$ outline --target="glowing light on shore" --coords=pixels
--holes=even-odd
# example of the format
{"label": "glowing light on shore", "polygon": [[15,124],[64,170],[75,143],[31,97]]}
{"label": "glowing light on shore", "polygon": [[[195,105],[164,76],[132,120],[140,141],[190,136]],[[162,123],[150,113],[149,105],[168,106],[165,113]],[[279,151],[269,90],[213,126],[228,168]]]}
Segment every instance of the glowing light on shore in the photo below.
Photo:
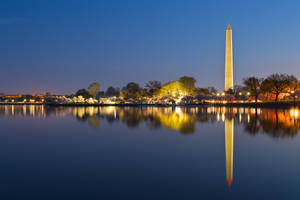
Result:
{"label": "glowing light on shore", "polygon": [[181,101],[183,97],[182,96],[178,98],[175,102],[177,104],[179,104]]}
{"label": "glowing light on shore", "polygon": [[290,112],[291,117],[296,118],[298,118],[299,114],[299,113],[298,109],[291,109]]}

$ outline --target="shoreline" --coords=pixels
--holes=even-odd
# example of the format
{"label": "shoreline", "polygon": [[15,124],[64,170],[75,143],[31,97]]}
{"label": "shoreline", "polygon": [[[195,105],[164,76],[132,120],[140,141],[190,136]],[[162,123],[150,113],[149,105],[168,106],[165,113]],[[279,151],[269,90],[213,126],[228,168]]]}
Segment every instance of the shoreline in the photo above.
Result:
{"label": "shoreline", "polygon": [[231,102],[223,103],[213,103],[191,104],[140,104],[67,104],[45,103],[0,103],[0,107],[2,105],[18,105],[22,106],[31,105],[41,105],[57,107],[61,106],[68,107],[89,107],[87,106],[100,107],[112,106],[121,107],[145,107],[149,106],[154,107],[241,107],[262,108],[283,108],[300,107],[300,101],[294,102],[289,102],[261,102],[257,103],[253,102],[241,103],[229,103]]}

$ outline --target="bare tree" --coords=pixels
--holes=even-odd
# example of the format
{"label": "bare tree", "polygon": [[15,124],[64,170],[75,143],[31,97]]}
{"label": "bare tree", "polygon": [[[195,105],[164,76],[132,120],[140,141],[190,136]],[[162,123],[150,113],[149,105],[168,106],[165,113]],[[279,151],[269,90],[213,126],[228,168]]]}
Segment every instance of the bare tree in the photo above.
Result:
{"label": "bare tree", "polygon": [[256,77],[247,77],[249,78],[245,78],[243,81],[244,86],[245,90],[246,90],[251,93],[249,94],[255,97],[255,102],[257,102],[258,98],[258,97],[262,91],[261,90],[261,85],[263,81],[264,80]]}
{"label": "bare tree", "polygon": [[153,80],[151,80],[146,84],[145,88],[149,91],[149,93],[152,95],[162,87],[161,82]]}
{"label": "bare tree", "polygon": [[273,74],[268,77],[262,82],[261,89],[265,92],[269,92],[275,94],[275,101],[278,101],[278,97],[281,93],[286,92],[287,92],[287,90],[289,82],[289,76],[286,74]]}
{"label": "bare tree", "polygon": [[295,103],[296,91],[300,89],[300,83],[298,79],[294,76],[293,75],[289,75],[288,78],[288,86],[290,95],[294,98],[293,99],[294,105]]}

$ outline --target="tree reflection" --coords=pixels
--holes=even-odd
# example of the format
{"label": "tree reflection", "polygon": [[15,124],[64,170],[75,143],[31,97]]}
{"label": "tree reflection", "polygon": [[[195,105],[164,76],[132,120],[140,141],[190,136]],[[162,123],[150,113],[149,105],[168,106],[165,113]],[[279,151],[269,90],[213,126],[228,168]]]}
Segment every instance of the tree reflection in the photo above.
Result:
{"label": "tree reflection", "polygon": [[246,124],[245,122],[245,128],[246,132],[248,132],[250,134],[255,135],[259,132],[260,128],[260,126],[258,120],[257,115],[253,115],[255,116],[251,116],[250,115],[249,120]]}
{"label": "tree reflection", "polygon": [[88,124],[93,128],[99,128],[100,126],[100,120],[97,116],[93,115],[93,116],[88,117]]}
{"label": "tree reflection", "polygon": [[298,109],[282,110],[268,109],[212,107],[157,107],[153,106],[143,107],[119,107],[115,106],[99,107],[66,107],[36,106],[28,106],[16,105],[12,106],[6,105],[0,106],[0,115],[8,116],[45,117],[54,117],[74,116],[79,121],[86,123],[93,128],[100,128],[101,120],[105,120],[110,124],[120,121],[130,128],[136,128],[143,122],[149,129],[160,129],[162,127],[177,131],[185,135],[191,134],[195,132],[197,123],[208,123],[223,122],[227,119],[234,119],[236,123],[242,125],[245,131],[252,135],[265,134],[275,138],[284,138],[296,136],[300,128],[300,117]]}

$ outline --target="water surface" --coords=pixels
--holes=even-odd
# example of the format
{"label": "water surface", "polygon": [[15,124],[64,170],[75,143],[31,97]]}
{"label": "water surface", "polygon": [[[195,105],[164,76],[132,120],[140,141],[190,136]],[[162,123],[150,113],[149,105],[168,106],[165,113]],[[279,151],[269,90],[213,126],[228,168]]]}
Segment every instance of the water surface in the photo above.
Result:
{"label": "water surface", "polygon": [[263,109],[196,107],[192,108],[180,107],[58,107],[33,106],[0,106],[0,123],[1,127],[0,142],[0,199],[193,199],[299,199],[300,193],[300,151],[298,110],[279,110]]}

